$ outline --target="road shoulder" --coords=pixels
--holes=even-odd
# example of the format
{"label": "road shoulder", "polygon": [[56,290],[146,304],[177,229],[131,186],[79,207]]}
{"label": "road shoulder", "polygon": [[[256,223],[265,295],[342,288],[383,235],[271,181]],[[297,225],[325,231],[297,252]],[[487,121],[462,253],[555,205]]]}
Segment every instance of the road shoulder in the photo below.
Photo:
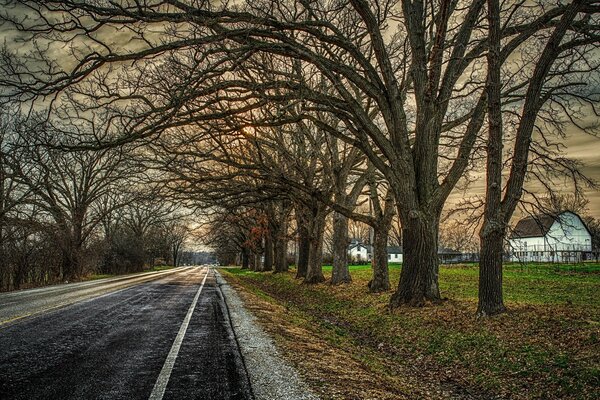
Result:
{"label": "road shoulder", "polygon": [[273,341],[256,322],[255,318],[244,306],[243,302],[235,291],[223,278],[219,272],[215,270],[217,282],[226,303],[231,321],[250,380],[256,400],[276,399],[301,400],[315,400],[319,398],[309,390],[307,385],[303,382],[294,368],[281,357]]}

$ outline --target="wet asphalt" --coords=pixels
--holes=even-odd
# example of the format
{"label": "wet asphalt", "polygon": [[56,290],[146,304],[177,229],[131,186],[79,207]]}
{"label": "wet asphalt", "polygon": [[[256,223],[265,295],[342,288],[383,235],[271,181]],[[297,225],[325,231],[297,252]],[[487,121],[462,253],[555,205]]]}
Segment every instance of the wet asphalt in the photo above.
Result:
{"label": "wet asphalt", "polygon": [[163,399],[251,399],[252,395],[248,379],[228,317],[227,311],[212,270],[198,267],[175,272],[164,277],[46,312],[5,325],[0,326],[0,399],[148,399],[152,391],[206,273],[208,274],[182,341],[164,392]]}

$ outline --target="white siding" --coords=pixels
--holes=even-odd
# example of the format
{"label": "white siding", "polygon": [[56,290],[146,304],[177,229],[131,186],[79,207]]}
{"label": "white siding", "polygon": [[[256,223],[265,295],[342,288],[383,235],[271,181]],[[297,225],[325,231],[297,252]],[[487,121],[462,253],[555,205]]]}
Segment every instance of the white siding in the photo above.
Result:
{"label": "white siding", "polygon": [[368,253],[367,248],[361,245],[359,245],[350,249],[348,253],[352,261],[360,262],[361,261],[368,261],[370,258]]}
{"label": "white siding", "polygon": [[547,233],[544,237],[535,237],[510,239],[511,261],[525,261],[558,262],[581,261],[581,252],[587,252],[591,251],[591,236],[579,217],[571,212],[565,212],[560,214]]}
{"label": "white siding", "polygon": [[390,262],[401,263],[403,260],[403,255],[398,253],[388,253],[388,261]]}

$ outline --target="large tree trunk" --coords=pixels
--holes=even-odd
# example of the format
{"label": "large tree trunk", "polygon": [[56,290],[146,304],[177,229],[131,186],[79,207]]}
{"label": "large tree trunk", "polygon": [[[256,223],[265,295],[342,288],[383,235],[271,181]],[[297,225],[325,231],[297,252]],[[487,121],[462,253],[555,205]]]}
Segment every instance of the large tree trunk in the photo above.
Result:
{"label": "large tree trunk", "polygon": [[480,234],[481,243],[481,248],[479,268],[479,300],[477,312],[477,316],[491,316],[504,312],[506,308],[503,302],[502,280],[503,246],[505,233],[503,229],[499,229],[487,230],[485,226]]}
{"label": "large tree trunk", "polygon": [[249,256],[249,269],[252,271],[257,271],[257,260],[256,253],[252,251],[250,251]]}
{"label": "large tree trunk", "polygon": [[287,239],[277,237],[279,238],[274,239],[274,272],[278,273],[283,272],[287,272],[289,268],[287,260]]}
{"label": "large tree trunk", "polygon": [[371,280],[368,285],[370,292],[382,292],[390,289],[390,284],[388,266],[388,260],[387,245],[390,225],[381,224],[372,228],[374,233],[373,240],[372,271],[373,275]]}
{"label": "large tree trunk", "polygon": [[350,283],[352,281],[349,270],[348,261],[348,246],[349,242],[348,233],[348,218],[340,213],[335,212],[333,216],[333,262],[331,284],[334,285],[346,283]]}
{"label": "large tree trunk", "polygon": [[261,271],[273,271],[273,255],[274,249],[272,237],[270,231],[265,234],[264,258],[264,262]]}
{"label": "large tree trunk", "polygon": [[254,263],[254,271],[262,271],[262,254],[260,253],[253,253]]}
{"label": "large tree trunk", "polygon": [[242,248],[241,253],[241,268],[244,269],[249,269],[249,260],[248,251],[246,248]]}
{"label": "large tree trunk", "polygon": [[502,194],[502,159],[503,155],[502,144],[503,135],[501,97],[501,63],[500,59],[501,43],[500,5],[498,0],[487,0],[488,8],[489,36],[490,48],[487,55],[488,67],[486,91],[488,100],[488,122],[489,128],[487,144],[486,185],[486,200],[484,212],[484,222],[480,232],[481,250],[479,268],[479,300],[477,316],[488,316],[498,314],[505,311],[502,294],[502,257],[505,232],[501,198]]}
{"label": "large tree trunk", "polygon": [[438,247],[437,238],[438,240],[439,221],[438,217],[430,215],[426,216],[421,213],[421,215],[411,215],[403,220],[402,234],[403,240],[403,266],[398,287],[390,300],[390,307],[394,308],[402,305],[415,306],[423,306],[429,301],[438,303],[441,299],[438,283],[439,263],[437,251]]}
{"label": "large tree trunk", "polygon": [[308,269],[309,256],[310,248],[310,241],[308,229],[306,225],[306,221],[302,218],[297,218],[298,229],[298,246],[297,265],[297,269],[296,278],[306,278]]}
{"label": "large tree trunk", "polygon": [[274,262],[275,272],[287,272],[289,268],[287,258],[288,245],[287,230],[287,222],[285,216],[278,224],[275,231],[274,242]]}
{"label": "large tree trunk", "polygon": [[13,281],[13,288],[18,290],[24,282],[25,276],[25,264],[22,259],[20,259],[15,261],[15,269]]}
{"label": "large tree trunk", "polygon": [[324,228],[320,229],[317,227],[314,233],[311,235],[309,251],[308,266],[306,276],[304,283],[319,283],[325,281],[325,278],[322,271],[323,242],[323,236]]}
{"label": "large tree trunk", "polygon": [[326,220],[325,222],[326,213],[325,206],[317,202],[309,215],[308,231],[309,233],[309,249],[308,266],[306,276],[304,283],[319,283],[325,281],[322,269],[323,243],[323,238]]}
{"label": "large tree trunk", "polygon": [[80,272],[79,258],[77,252],[74,248],[66,248],[62,250],[62,271],[63,279],[70,281],[75,280],[80,277]]}
{"label": "large tree trunk", "polygon": [[175,267],[179,267],[180,262],[180,244],[174,244],[173,247],[172,251],[173,265]]}

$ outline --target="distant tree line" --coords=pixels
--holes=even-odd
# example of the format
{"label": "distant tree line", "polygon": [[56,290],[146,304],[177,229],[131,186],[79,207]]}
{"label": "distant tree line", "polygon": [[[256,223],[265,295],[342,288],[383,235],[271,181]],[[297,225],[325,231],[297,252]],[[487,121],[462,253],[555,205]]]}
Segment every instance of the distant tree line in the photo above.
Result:
{"label": "distant tree line", "polygon": [[0,290],[11,290],[29,286],[79,279],[92,273],[109,274],[140,271],[157,263],[178,265],[183,242],[188,235],[185,220],[174,212],[174,208],[153,190],[137,190],[144,178],[139,165],[134,163],[127,148],[68,151],[61,147],[67,144],[66,133],[35,118],[26,121],[17,117],[13,110],[5,109],[0,115]]}

